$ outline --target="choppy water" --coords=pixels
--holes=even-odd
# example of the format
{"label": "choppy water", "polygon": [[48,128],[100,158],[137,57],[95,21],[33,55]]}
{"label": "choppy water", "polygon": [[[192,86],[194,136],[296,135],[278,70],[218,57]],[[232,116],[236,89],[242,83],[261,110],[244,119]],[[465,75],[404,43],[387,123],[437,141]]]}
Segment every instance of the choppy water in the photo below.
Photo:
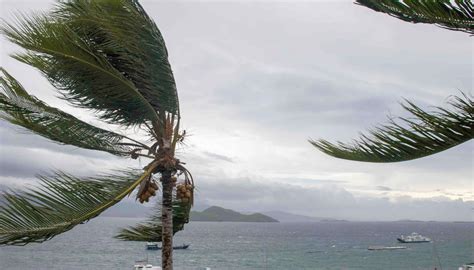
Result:
{"label": "choppy water", "polygon": [[[175,244],[191,243],[189,250],[175,250],[175,269],[201,269],[206,266],[215,269],[400,269],[433,269],[436,265],[440,270],[435,253],[439,254],[442,270],[455,269],[464,263],[473,261],[474,223],[398,223],[354,222],[292,223],[234,223],[196,222],[187,225],[185,231],[177,234],[175,238]],[[22,247],[0,247],[0,269],[70,270],[83,269],[132,269],[134,261],[148,257],[149,261],[155,264],[159,264],[160,251],[146,251],[143,243],[125,242],[112,239],[113,234],[121,227],[134,224],[139,219],[111,218],[98,218],[85,225],[80,226],[43,244],[33,244]],[[409,249],[389,251],[367,251],[369,245],[396,245],[396,236],[416,232],[434,239],[436,244],[408,244]]]}

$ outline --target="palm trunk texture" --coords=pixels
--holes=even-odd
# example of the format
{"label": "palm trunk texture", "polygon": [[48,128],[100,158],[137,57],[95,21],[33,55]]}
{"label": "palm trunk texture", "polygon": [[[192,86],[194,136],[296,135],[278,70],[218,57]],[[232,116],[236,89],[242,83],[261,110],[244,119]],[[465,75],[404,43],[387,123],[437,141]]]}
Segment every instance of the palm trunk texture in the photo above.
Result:
{"label": "palm trunk texture", "polygon": [[173,219],[172,198],[173,184],[171,180],[171,171],[166,171],[162,173],[162,184],[163,188],[162,207],[162,266],[163,270],[173,270],[173,255],[172,257],[173,249]]}

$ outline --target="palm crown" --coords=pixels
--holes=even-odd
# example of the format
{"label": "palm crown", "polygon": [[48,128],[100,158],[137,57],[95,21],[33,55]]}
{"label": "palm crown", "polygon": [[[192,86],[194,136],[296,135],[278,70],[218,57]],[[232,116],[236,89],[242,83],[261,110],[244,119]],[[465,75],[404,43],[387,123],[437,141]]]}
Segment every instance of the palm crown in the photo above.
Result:
{"label": "palm crown", "polygon": [[[187,221],[192,202],[193,185],[191,175],[174,156],[176,145],[183,140],[184,134],[179,131],[180,114],[176,85],[168,59],[168,53],[161,33],[136,0],[74,0],[58,2],[51,13],[17,17],[16,24],[4,23],[0,31],[10,40],[26,50],[12,57],[36,68],[55,86],[63,99],[76,107],[93,110],[102,121],[127,127],[136,127],[146,131],[152,144],[148,145],[132,138],[91,125],[67,113],[48,105],[29,93],[9,74],[1,68],[0,117],[5,120],[56,142],[93,150],[102,151],[121,157],[149,157],[152,161],[142,170],[128,169],[92,177],[80,178],[61,171],[39,176],[40,187],[20,192],[6,192],[0,208],[0,244],[24,245],[28,243],[45,241],[96,216],[128,195],[138,188],[137,199],[144,202],[154,195],[158,187],[154,174],[160,174],[163,188],[163,215],[152,217],[149,222],[123,231],[118,238],[129,240],[160,241],[166,227],[161,228],[162,216],[171,225],[170,214],[174,208],[173,232],[180,230]],[[180,174],[185,180],[177,186],[185,187],[185,194],[173,199],[173,189]],[[147,232],[150,227],[156,229],[153,234]]]}

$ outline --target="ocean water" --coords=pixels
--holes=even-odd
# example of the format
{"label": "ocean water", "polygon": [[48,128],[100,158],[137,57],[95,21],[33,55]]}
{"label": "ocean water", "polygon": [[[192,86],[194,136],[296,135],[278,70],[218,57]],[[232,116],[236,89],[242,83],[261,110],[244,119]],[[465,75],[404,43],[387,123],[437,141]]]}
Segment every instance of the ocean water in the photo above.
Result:
{"label": "ocean water", "polygon": [[[332,222],[310,223],[241,223],[195,222],[187,225],[184,231],[175,235],[175,245],[190,243],[189,250],[175,250],[174,255],[175,269],[202,269],[207,266],[213,269],[378,269],[456,269],[463,264],[474,260],[474,223],[402,222]],[[112,238],[119,228],[134,224],[141,220],[126,218],[97,218],[84,225],[78,226],[71,231],[42,244],[32,244],[22,247],[0,247],[0,269],[42,270],[111,269],[132,269],[135,260],[147,259],[154,264],[160,264],[160,251],[145,251],[145,243],[120,241]],[[397,245],[396,236],[407,233],[417,232],[435,240],[434,244],[406,244],[409,248],[405,250],[381,251],[367,251],[369,245]]]}

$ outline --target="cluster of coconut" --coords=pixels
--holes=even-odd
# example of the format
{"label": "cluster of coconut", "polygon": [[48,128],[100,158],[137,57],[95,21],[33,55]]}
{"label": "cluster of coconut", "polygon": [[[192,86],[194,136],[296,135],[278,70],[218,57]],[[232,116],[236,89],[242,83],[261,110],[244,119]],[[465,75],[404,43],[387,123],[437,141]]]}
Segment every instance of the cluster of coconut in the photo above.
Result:
{"label": "cluster of coconut", "polygon": [[191,200],[192,196],[193,186],[190,184],[186,184],[182,183],[184,184],[178,184],[176,188],[177,188],[176,192],[176,196],[179,201],[180,199],[182,203],[189,203]]}
{"label": "cluster of coconut", "polygon": [[141,203],[150,201],[149,200],[149,198],[156,195],[156,191],[157,191],[159,187],[158,186],[154,181],[151,181],[146,183],[145,187],[139,196],[139,202]]}

